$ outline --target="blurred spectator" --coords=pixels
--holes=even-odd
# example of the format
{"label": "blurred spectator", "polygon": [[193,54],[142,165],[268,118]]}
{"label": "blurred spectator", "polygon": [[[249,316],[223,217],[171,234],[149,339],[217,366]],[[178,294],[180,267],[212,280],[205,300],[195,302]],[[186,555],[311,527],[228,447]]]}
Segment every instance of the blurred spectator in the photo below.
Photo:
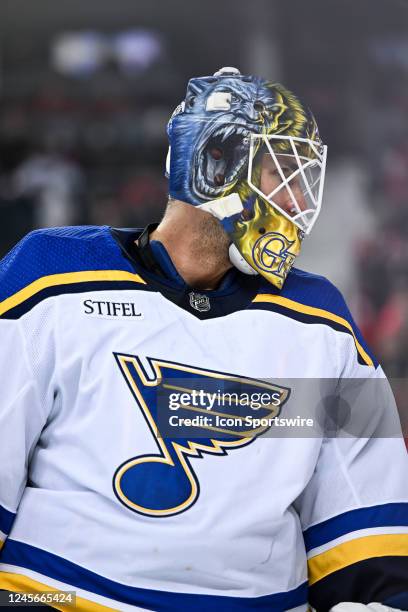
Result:
{"label": "blurred spectator", "polygon": [[32,153],[15,171],[13,177],[13,186],[17,197],[31,197],[34,201],[34,224],[38,227],[49,227],[75,224],[79,215],[79,206],[83,189],[83,175],[78,165],[62,156],[58,152],[50,151]]}
{"label": "blurred spectator", "polygon": [[382,161],[382,175],[384,192],[384,196],[389,206],[396,208],[403,208],[402,212],[406,222],[408,214],[408,142],[404,141],[387,151],[384,155]]}
{"label": "blurred spectator", "polygon": [[376,329],[374,337],[374,349],[381,354],[384,366],[388,371],[388,375],[396,377],[408,377],[408,280],[405,276],[398,279],[395,287],[379,312],[376,322]]}

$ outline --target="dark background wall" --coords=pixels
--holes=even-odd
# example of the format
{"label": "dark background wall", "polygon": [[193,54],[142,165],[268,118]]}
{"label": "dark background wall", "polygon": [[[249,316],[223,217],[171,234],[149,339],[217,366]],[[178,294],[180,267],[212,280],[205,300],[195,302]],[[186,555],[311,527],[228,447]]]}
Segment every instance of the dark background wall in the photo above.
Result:
{"label": "dark background wall", "polygon": [[[229,0],[188,1],[184,0],[72,0],[63,3],[52,0],[2,0],[0,8],[0,256],[26,232],[37,226],[84,223],[105,223],[113,225],[141,225],[160,216],[167,195],[163,167],[166,150],[165,125],[171,111],[184,95],[186,81],[192,76],[212,73],[221,66],[230,65],[283,82],[307,101],[316,116],[330,152],[324,209],[301,262],[306,268],[327,274],[346,294],[354,314],[391,375],[405,378],[408,371],[408,205],[408,4],[407,0],[256,0],[240,2]],[[62,35],[92,32],[105,48],[99,67],[76,75],[64,73],[55,64],[56,43]],[[132,68],[121,64],[113,48],[119,34],[131,31],[140,37]],[[69,53],[80,53],[74,44]]]}

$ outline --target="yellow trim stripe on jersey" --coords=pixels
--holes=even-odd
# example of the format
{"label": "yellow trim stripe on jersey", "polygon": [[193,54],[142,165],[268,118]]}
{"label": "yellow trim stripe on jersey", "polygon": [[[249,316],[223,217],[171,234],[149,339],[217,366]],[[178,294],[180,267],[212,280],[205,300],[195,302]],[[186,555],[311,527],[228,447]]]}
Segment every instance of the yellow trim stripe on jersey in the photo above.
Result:
{"label": "yellow trim stripe on jersey", "polygon": [[329,575],[353,564],[364,560],[377,557],[398,556],[408,556],[408,534],[389,534],[387,535],[376,535],[363,537],[342,543],[336,546],[331,549],[312,557],[308,561],[309,583],[310,586]]}
{"label": "yellow trim stripe on jersey", "polygon": [[[41,594],[47,592],[59,593],[61,590],[49,586],[43,583],[39,582],[21,574],[10,573],[6,572],[0,572],[0,589],[16,592]],[[115,608],[107,607],[101,604],[76,596],[76,606],[53,602],[51,607],[64,612],[71,612],[74,610],[77,612],[120,612],[120,608]],[[75,587],[67,585],[65,591],[75,591]]]}
{"label": "yellow trim stripe on jersey", "polygon": [[316,307],[308,306],[284,297],[276,295],[260,294],[253,299],[253,302],[261,302],[273,303],[298,312],[309,315],[328,319],[341,325],[347,329],[352,334],[357,350],[367,365],[373,366],[373,362],[371,358],[360,344],[356,337],[353,329],[350,323],[346,319],[328,311]]}
{"label": "yellow trim stripe on jersey", "polygon": [[0,316],[17,306],[41,291],[50,287],[79,283],[83,283],[97,281],[128,281],[140,284],[146,284],[146,282],[137,274],[121,270],[93,270],[85,271],[56,274],[42,277],[34,281],[0,303]]}
{"label": "yellow trim stripe on jersey", "polygon": [[5,541],[4,542],[1,538],[0,541],[0,552],[1,550],[4,545]]}

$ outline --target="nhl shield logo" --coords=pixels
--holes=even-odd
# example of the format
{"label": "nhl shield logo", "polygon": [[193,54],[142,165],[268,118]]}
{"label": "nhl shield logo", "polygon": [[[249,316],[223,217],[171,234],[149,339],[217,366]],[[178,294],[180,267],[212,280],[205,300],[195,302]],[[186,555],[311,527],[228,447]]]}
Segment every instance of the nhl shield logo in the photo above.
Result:
{"label": "nhl shield logo", "polygon": [[205,312],[209,311],[211,307],[209,297],[195,292],[190,292],[189,295],[190,303],[191,307],[200,312]]}

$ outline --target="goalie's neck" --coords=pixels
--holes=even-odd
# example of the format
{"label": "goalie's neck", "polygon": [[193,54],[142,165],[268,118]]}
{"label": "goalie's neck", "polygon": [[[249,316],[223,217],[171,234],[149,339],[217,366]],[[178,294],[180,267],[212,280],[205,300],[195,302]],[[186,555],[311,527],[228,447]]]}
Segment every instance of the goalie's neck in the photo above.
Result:
{"label": "goalie's neck", "polygon": [[[200,210],[188,204],[172,200],[161,223],[151,233],[149,238],[151,243],[159,242],[165,250],[168,257],[177,273],[188,286],[204,290],[212,290],[218,288],[227,271],[232,268],[228,253],[229,239],[219,222],[209,213]],[[159,257],[160,252],[156,249]]]}

